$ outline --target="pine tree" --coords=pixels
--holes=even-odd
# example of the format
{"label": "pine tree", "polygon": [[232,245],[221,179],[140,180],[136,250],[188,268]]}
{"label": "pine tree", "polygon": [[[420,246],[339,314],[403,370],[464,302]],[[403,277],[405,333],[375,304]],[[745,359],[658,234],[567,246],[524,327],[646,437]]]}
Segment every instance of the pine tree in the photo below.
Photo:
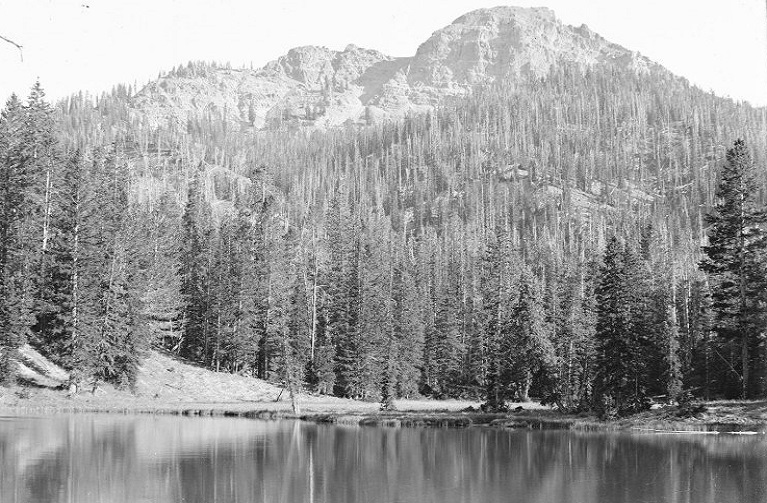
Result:
{"label": "pine tree", "polygon": [[109,266],[110,271],[102,287],[99,309],[97,313],[98,333],[94,354],[95,362],[94,375],[96,379],[133,389],[136,383],[139,362],[145,348],[146,333],[144,331],[146,323],[141,314],[140,292],[136,291],[137,269],[135,265],[135,248],[121,236],[115,244]]}
{"label": "pine tree", "polygon": [[119,160],[116,152],[111,152],[96,161],[93,173],[96,193],[94,197],[99,206],[99,226],[93,239],[93,253],[89,259],[89,270],[92,280],[93,323],[90,335],[92,375],[96,379],[131,388],[135,385],[139,361],[146,345],[146,321],[142,315],[144,311],[141,301],[142,296],[139,265],[139,231],[135,216],[128,207],[128,184],[126,168]]}
{"label": "pine tree", "polygon": [[40,309],[37,314],[37,337],[42,351],[54,361],[71,370],[81,368],[87,359],[87,345],[84,338],[87,315],[84,299],[84,288],[88,281],[83,275],[83,266],[89,246],[87,235],[89,225],[96,225],[94,221],[86,222],[89,201],[85,179],[85,170],[81,152],[75,151],[63,167],[58,189],[54,193],[52,204],[52,216],[49,241],[44,260],[46,276],[42,278],[45,288],[41,294]]}
{"label": "pine tree", "polygon": [[593,359],[593,337],[594,321],[592,305],[593,287],[588,274],[589,264],[566,266],[560,277],[554,279],[554,273],[548,280],[557,282],[551,288],[556,290],[554,294],[558,296],[559,309],[550,320],[554,331],[553,339],[559,367],[555,375],[556,381],[550,395],[541,401],[555,403],[560,410],[570,412],[588,407],[591,378],[590,365]]}
{"label": "pine tree", "polygon": [[675,282],[671,274],[657,274],[663,270],[655,269],[656,281],[652,288],[649,309],[648,329],[653,333],[650,351],[648,358],[652,374],[649,379],[654,382],[653,391],[660,395],[666,395],[669,400],[676,400],[681,393],[683,379],[681,366],[679,341],[680,337],[677,316],[677,308],[674,298]]}
{"label": "pine tree", "polygon": [[207,340],[204,363],[214,371],[219,372],[224,358],[224,348],[231,333],[231,327],[235,317],[232,282],[237,280],[231,276],[236,273],[237,260],[233,255],[233,235],[229,219],[220,226],[213,229],[207,273],[207,299],[205,312]]}
{"label": "pine tree", "polygon": [[39,82],[35,82],[24,110],[25,123],[23,140],[26,153],[25,158],[26,168],[31,177],[32,184],[30,188],[29,196],[32,203],[27,216],[26,232],[24,238],[27,243],[29,266],[28,273],[33,286],[33,306],[36,317],[35,324],[32,328],[36,337],[41,333],[46,331],[47,318],[54,314],[58,307],[47,298],[50,261],[49,246],[52,233],[52,222],[54,210],[54,195],[60,181],[56,167],[59,163],[59,154],[55,135],[53,109],[45,99],[45,94]]}
{"label": "pine tree", "polygon": [[436,287],[434,307],[434,324],[426,334],[426,347],[429,354],[427,361],[427,370],[430,377],[429,385],[436,397],[444,397],[454,395],[459,388],[461,372],[461,362],[464,350],[459,324],[459,292],[454,261],[448,268],[445,275]]}
{"label": "pine tree", "polygon": [[29,190],[33,182],[26,160],[23,141],[24,113],[20,101],[13,94],[0,115],[0,384],[14,379],[10,359],[13,352],[27,340],[29,321],[29,303],[26,297],[27,285],[24,273],[25,268],[24,225],[25,215],[30,211],[31,205]]}
{"label": "pine tree", "polygon": [[168,191],[158,196],[158,200],[137,209],[137,222],[139,226],[140,240],[143,244],[139,255],[141,280],[143,291],[141,301],[145,309],[143,316],[148,321],[149,337],[149,344],[153,346],[164,347],[176,352],[183,333],[180,263],[181,255],[181,211],[174,195]]}
{"label": "pine tree", "polygon": [[393,266],[391,262],[391,246],[388,222],[372,211],[366,218],[366,239],[362,242],[361,257],[359,336],[355,342],[356,360],[353,373],[361,397],[371,400],[378,400],[383,378],[388,372],[392,386],[396,386],[396,364],[397,342],[392,330],[394,324],[392,287],[393,283]]}
{"label": "pine tree", "polygon": [[713,209],[707,216],[709,245],[702,248],[707,257],[700,264],[701,269],[709,274],[712,282],[713,310],[715,314],[715,330],[720,340],[727,346],[738,349],[740,356],[737,362],[732,362],[739,370],[739,383],[733,383],[732,390],[738,388],[741,398],[764,396],[767,387],[761,379],[757,380],[754,375],[760,374],[755,367],[764,365],[763,342],[767,295],[767,264],[765,258],[767,242],[764,226],[767,222],[767,213],[758,198],[757,171],[745,142],[739,139],[726,154],[727,162],[721,173],[721,178],[716,195],[718,200]]}
{"label": "pine tree", "polygon": [[393,323],[391,328],[393,337],[392,355],[387,358],[392,365],[391,372],[395,375],[386,382],[386,386],[395,386],[395,394],[405,397],[416,395],[418,391],[418,386],[423,364],[424,332],[424,326],[422,318],[422,300],[414,274],[410,269],[406,256],[402,252],[394,268],[392,294]]}
{"label": "pine tree", "polygon": [[607,244],[596,290],[596,351],[594,397],[596,408],[603,417],[628,414],[641,410],[649,405],[647,391],[647,335],[644,330],[646,326],[643,322],[646,315],[645,293],[640,259],[630,248],[620,243],[615,236]]}
{"label": "pine tree", "polygon": [[248,262],[245,267],[243,295],[251,295],[251,300],[243,300],[246,306],[245,324],[252,330],[251,336],[257,352],[255,361],[253,363],[255,374],[264,379],[268,372],[268,364],[266,346],[268,338],[269,299],[270,295],[270,255],[267,240],[267,233],[268,221],[272,215],[271,200],[267,195],[264,182],[257,177],[253,179],[254,186],[260,183],[262,187],[261,195],[251,191],[249,202],[251,224],[248,243]]}
{"label": "pine tree", "polygon": [[236,280],[233,286],[235,310],[232,327],[232,336],[227,347],[227,352],[235,354],[229,357],[233,360],[233,371],[255,367],[260,339],[263,335],[261,327],[265,313],[261,307],[262,299],[266,297],[267,280],[263,271],[266,266],[261,250],[263,238],[262,229],[258,222],[263,217],[258,211],[254,216],[252,208],[257,205],[253,201],[241,208],[237,217],[235,231],[238,238],[235,243],[237,260],[236,273],[232,275]]}
{"label": "pine tree", "polygon": [[338,201],[333,201],[329,213],[328,237],[331,248],[331,270],[329,276],[328,294],[329,298],[328,311],[328,326],[329,336],[335,345],[337,378],[336,383],[337,393],[348,397],[362,397],[365,392],[365,379],[360,356],[363,350],[360,329],[361,292],[360,288],[361,268],[361,243],[360,226],[358,218],[350,214],[348,208],[343,207]]}
{"label": "pine tree", "polygon": [[183,336],[179,346],[179,351],[182,356],[202,363],[207,356],[207,329],[206,325],[207,311],[207,257],[205,229],[201,227],[207,209],[201,200],[200,183],[201,172],[197,171],[189,183],[187,199],[182,221],[182,233],[183,237],[180,263],[181,293],[183,304]]}
{"label": "pine tree", "polygon": [[209,328],[209,365],[217,371],[225,370],[230,372],[255,371],[261,339],[263,335],[260,325],[264,320],[258,319],[267,315],[261,311],[262,298],[268,297],[265,279],[262,274],[265,258],[260,248],[261,230],[257,222],[253,221],[250,203],[242,202],[237,214],[223,221],[215,233],[212,245],[214,249],[213,257],[207,270],[205,314]]}
{"label": "pine tree", "polygon": [[393,367],[394,366],[390,360],[384,372],[381,387],[380,411],[393,411],[397,409],[394,402],[395,394],[395,386],[393,382],[395,378]]}
{"label": "pine tree", "polygon": [[[709,400],[717,392],[722,388],[719,384],[720,380],[728,380],[730,378],[720,379],[719,367],[715,360],[721,361],[721,355],[715,347],[715,337],[713,333],[713,315],[711,307],[711,294],[707,281],[700,279],[691,282],[687,310],[687,320],[685,334],[686,350],[682,353],[687,355],[687,359],[683,362],[685,369],[683,373],[686,379],[685,387],[695,391],[697,395]],[[732,372],[732,368],[728,366],[723,372]]]}
{"label": "pine tree", "polygon": [[480,376],[485,375],[485,408],[490,411],[505,410],[506,391],[503,385],[501,376],[503,365],[503,360],[501,356],[501,348],[504,335],[504,314],[502,308],[502,268],[500,243],[494,237],[488,244],[483,259],[482,268],[482,325],[480,333],[472,347],[473,351],[472,357],[477,369],[473,371]]}
{"label": "pine tree", "polygon": [[677,400],[681,392],[683,379],[680,356],[680,339],[678,318],[676,269],[671,256],[671,252],[665,244],[653,225],[648,225],[643,230],[640,246],[643,263],[641,273],[643,278],[642,283],[647,287],[647,308],[642,321],[644,327],[641,331],[647,334],[647,348],[648,390],[655,395],[665,395],[669,401]]}
{"label": "pine tree", "polygon": [[540,286],[530,271],[524,268],[520,276],[518,289],[519,293],[509,314],[508,320],[504,320],[508,327],[501,341],[502,364],[500,377],[503,385],[514,398],[524,402],[529,400],[529,392],[536,374],[541,373],[547,382],[544,386],[544,393],[549,394],[551,384],[554,380],[552,374],[557,370],[555,351],[552,342],[552,327],[546,320],[543,308],[543,297]]}
{"label": "pine tree", "polygon": [[271,354],[269,372],[272,379],[281,383],[288,390],[295,413],[298,413],[297,394],[304,385],[309,354],[310,334],[309,314],[301,267],[301,262],[297,247],[293,230],[289,229],[286,235],[275,242],[273,269],[270,280],[269,311],[267,338],[267,347]]}
{"label": "pine tree", "polygon": [[346,297],[347,292],[345,288],[344,273],[347,258],[344,252],[342,226],[343,226],[341,204],[336,196],[329,202],[325,217],[325,228],[326,232],[325,247],[327,251],[328,258],[324,275],[323,306],[321,317],[324,323],[323,339],[320,343],[320,348],[315,356],[314,371],[318,381],[318,386],[327,393],[335,391],[336,385],[340,391],[344,387],[337,382],[337,373],[336,364],[340,342],[346,338],[348,328],[347,319],[348,301]]}

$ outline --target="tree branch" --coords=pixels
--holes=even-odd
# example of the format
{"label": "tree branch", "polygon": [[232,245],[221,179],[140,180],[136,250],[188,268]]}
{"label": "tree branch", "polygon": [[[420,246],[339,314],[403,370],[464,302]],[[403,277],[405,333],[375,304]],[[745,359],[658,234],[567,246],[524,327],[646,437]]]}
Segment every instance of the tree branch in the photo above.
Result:
{"label": "tree branch", "polygon": [[0,35],[0,40],[2,40],[18,48],[20,53],[21,61],[23,62],[23,49],[21,45],[7,38]]}

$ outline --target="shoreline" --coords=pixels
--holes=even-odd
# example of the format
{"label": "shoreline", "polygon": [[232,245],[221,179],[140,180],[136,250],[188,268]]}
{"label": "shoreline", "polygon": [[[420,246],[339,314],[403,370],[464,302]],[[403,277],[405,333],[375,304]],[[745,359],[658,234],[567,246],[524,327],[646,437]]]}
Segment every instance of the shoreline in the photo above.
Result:
{"label": "shoreline", "polygon": [[[68,414],[172,415],[190,417],[220,417],[265,420],[297,420],[319,424],[330,424],[350,426],[451,428],[464,428],[479,427],[518,430],[627,431],[661,434],[713,434],[724,433],[744,435],[767,435],[767,420],[761,417],[737,417],[732,415],[732,406],[717,404],[712,406],[715,410],[699,418],[674,418],[672,408],[644,412],[637,415],[610,421],[601,421],[590,415],[567,415],[553,409],[539,408],[503,413],[469,412],[440,408],[440,401],[416,401],[428,405],[420,410],[408,409],[380,412],[377,403],[347,401],[341,404],[332,402],[310,401],[301,404],[303,411],[294,415],[287,401],[192,403],[149,404],[145,403],[121,404],[111,403],[77,403],[78,399],[66,399],[74,402],[44,405],[32,400],[23,400],[15,404],[0,404],[0,416],[30,417],[42,415]],[[749,405],[763,405],[759,401]],[[453,406],[460,402],[450,401]]]}
{"label": "shoreline", "polygon": [[98,387],[72,395],[60,389],[19,384],[11,387],[0,387],[0,415],[33,416],[75,413],[98,413],[208,417],[236,417],[268,420],[289,419],[328,424],[389,427],[428,427],[457,428],[484,427],[504,429],[534,429],[588,431],[637,431],[661,433],[685,432],[698,433],[731,432],[767,433],[767,401],[711,401],[703,403],[704,407],[682,410],[676,407],[665,407],[610,421],[601,421],[592,414],[565,414],[536,402],[508,403],[509,413],[487,413],[479,411],[479,401],[455,400],[399,399],[394,402],[397,410],[381,412],[377,403],[306,393],[299,394],[300,414],[294,414],[286,393],[278,385],[248,376],[214,372],[187,363],[170,355],[152,351],[142,363],[133,393],[101,382]]}

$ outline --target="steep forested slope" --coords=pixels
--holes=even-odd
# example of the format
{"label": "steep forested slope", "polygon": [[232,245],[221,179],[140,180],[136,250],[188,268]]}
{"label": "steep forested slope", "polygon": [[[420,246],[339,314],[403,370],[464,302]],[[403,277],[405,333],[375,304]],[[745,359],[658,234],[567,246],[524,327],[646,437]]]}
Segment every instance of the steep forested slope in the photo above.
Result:
{"label": "steep forested slope", "polygon": [[[738,340],[715,336],[708,278],[697,267],[726,149],[743,137],[757,167],[753,196],[761,205],[765,202],[766,111],[704,93],[663,69],[582,29],[563,28],[531,10],[505,24],[499,11],[480,11],[460,19],[421,46],[406,75],[414,89],[459,89],[451,84],[437,84],[435,75],[450,75],[461,92],[442,93],[406,117],[326,128],[291,113],[270,124],[241,119],[250,105],[240,103],[236,124],[219,108],[181,106],[176,92],[163,108],[180,120],[158,120],[156,86],[193,86],[206,96],[211,74],[230,71],[214,68],[171,74],[137,94],[121,87],[95,101],[77,95],[49,111],[37,93],[26,107],[9,103],[2,122],[4,167],[24,166],[18,187],[27,196],[16,204],[29,217],[8,220],[12,253],[2,256],[8,292],[5,349],[28,339],[62,364],[101,379],[130,384],[142,349],[157,344],[220,371],[243,372],[329,393],[371,399],[395,395],[484,396],[492,407],[532,394],[567,409],[595,406],[621,413],[644,407],[647,395],[680,396],[682,388],[698,395],[733,395],[741,393],[743,369]],[[755,341],[747,395],[764,394],[764,347]],[[483,40],[487,23],[521,36],[505,60],[498,39]],[[327,60],[311,79],[318,82],[342,55],[319,51]],[[604,320],[618,309],[623,325],[606,330]],[[296,55],[290,75],[310,75]],[[284,60],[267,66],[277,73],[288,67]],[[457,60],[423,56],[458,53]],[[628,359],[620,367],[605,352]],[[465,48],[487,48],[485,57]],[[519,35],[539,32],[544,41]],[[14,275],[19,263],[29,274]],[[370,61],[394,61],[377,54]]]}

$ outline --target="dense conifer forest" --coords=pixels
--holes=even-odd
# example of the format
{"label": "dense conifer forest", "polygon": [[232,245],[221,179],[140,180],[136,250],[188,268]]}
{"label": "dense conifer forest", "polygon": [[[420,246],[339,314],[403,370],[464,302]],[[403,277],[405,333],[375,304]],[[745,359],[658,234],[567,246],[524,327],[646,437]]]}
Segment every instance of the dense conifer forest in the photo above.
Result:
{"label": "dense conifer forest", "polygon": [[274,129],[233,128],[219,109],[191,118],[185,128],[151,127],[130,105],[131,88],[121,87],[96,99],[78,94],[51,106],[38,85],[24,102],[11,96],[0,120],[0,377],[13,380],[13,351],[27,341],[83,382],[95,380],[131,387],[144,351],[159,347],[216,371],[242,373],[281,383],[292,392],[301,389],[392,404],[392,397],[480,398],[491,410],[502,410],[507,402],[533,397],[566,411],[595,410],[606,418],[642,410],[654,400],[767,396],[766,300],[767,111],[707,94],[665,73],[594,68],[586,72],[564,64],[545,78],[521,82],[515,89],[491,88],[445,103],[432,112],[382,124],[322,130],[285,123]]}

